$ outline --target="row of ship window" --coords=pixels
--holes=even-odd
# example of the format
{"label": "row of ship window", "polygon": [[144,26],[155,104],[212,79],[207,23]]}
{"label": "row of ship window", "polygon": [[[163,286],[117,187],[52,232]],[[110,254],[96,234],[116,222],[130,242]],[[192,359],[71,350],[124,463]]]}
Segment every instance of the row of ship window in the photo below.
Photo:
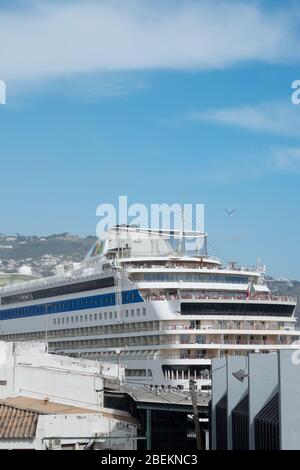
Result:
{"label": "row of ship window", "polygon": [[[80,322],[110,320],[117,319],[118,315],[117,311],[111,312],[107,312],[97,313],[86,315],[74,315],[66,317],[58,317],[53,319],[53,325],[62,325],[72,323],[76,323]],[[125,316],[127,319],[130,315],[131,317],[138,316],[136,317],[142,316],[146,316],[146,308],[138,308],[136,309],[125,310]]]}
{"label": "row of ship window", "polygon": [[191,274],[185,273],[144,273],[144,281],[160,281],[177,282],[181,281],[190,282],[209,282],[224,283],[245,284],[249,283],[249,277],[245,276],[233,275],[223,275],[205,274],[195,273]]}
{"label": "row of ship window", "polygon": [[127,348],[139,346],[157,346],[161,344],[174,344],[170,342],[168,343],[161,341],[159,336],[135,336],[137,337],[108,338],[102,339],[98,338],[94,339],[70,339],[69,341],[59,340],[49,342],[49,346],[52,350],[58,348],[68,350],[76,349],[105,348],[110,348],[121,347]]}
{"label": "row of ship window", "polygon": [[151,369],[130,369],[126,368],[125,371],[125,376],[128,377],[146,377],[148,374],[148,377],[152,377],[152,373]]}
{"label": "row of ship window", "polygon": [[[21,318],[38,315],[59,313],[64,312],[94,308],[98,308],[107,307],[115,305],[115,293],[108,294],[104,294],[62,301],[53,302],[46,304],[36,305],[7,309],[0,311],[0,320],[5,320],[17,318]],[[122,303],[124,304],[142,301],[142,299],[137,291],[127,291],[122,293]]]}

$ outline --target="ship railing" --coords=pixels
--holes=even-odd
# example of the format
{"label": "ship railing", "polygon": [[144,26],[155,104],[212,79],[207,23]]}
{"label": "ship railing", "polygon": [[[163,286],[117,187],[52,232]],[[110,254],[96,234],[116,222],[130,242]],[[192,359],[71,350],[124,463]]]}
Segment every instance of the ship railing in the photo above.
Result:
{"label": "ship railing", "polygon": [[219,357],[218,355],[200,354],[192,354],[182,353],[180,354],[162,354],[159,356],[153,357],[153,359],[193,359],[191,360],[199,359],[203,359],[210,360],[215,357]]}
{"label": "ship railing", "polygon": [[[153,353],[155,354],[143,355],[143,359],[159,360],[170,359],[205,359],[209,360],[214,357],[219,357],[215,355],[201,354],[186,354],[184,353],[180,354],[176,353],[172,354],[173,353],[167,354],[159,354]],[[131,359],[135,360],[137,359],[141,359],[141,355],[140,354],[137,354],[133,355],[123,356],[127,359]]]}
{"label": "ship railing", "polygon": [[[244,271],[245,272],[252,272],[262,274],[262,268],[255,266],[240,266],[232,267],[220,265],[216,266],[210,266],[208,267],[204,265],[200,265],[192,266],[183,262],[179,263],[169,262],[165,260],[166,264],[157,264],[150,261],[144,263],[137,267],[134,263],[130,264],[129,262],[126,268],[131,271],[138,271],[141,269],[175,269],[179,268],[184,269],[195,269],[201,271],[205,271],[218,270],[234,272],[238,271],[240,272]],[[203,263],[209,264],[209,261],[216,261],[210,257],[203,260]]]}
{"label": "ship railing", "polygon": [[288,344],[286,345],[292,344],[292,340],[289,341],[290,338],[287,338],[286,341],[281,342],[268,340],[262,340],[258,339],[254,340],[241,339],[243,340],[235,339],[229,340],[220,338],[216,338],[213,340],[194,341],[182,340],[177,340],[163,341],[159,344],[162,348],[164,345],[187,345],[187,349],[189,345],[199,345],[200,348],[203,345],[215,345],[220,344],[227,345],[225,344],[232,345],[269,345],[284,344]]}
{"label": "ship railing", "polygon": [[[209,360],[214,357],[220,357],[216,354],[203,354],[173,353],[163,353],[149,352],[149,354],[140,353],[136,353],[133,351],[126,351],[125,355],[121,349],[120,358],[128,360],[135,360],[139,359],[148,360],[153,360],[176,359],[204,359]],[[115,360],[115,352],[106,352],[105,360],[109,362],[109,359]],[[64,348],[64,353],[71,355],[79,348]],[[82,350],[82,358],[87,353]],[[57,353],[57,349],[53,348],[53,352],[55,350]],[[96,351],[91,354],[98,353]],[[50,349],[52,350],[50,342]]]}
{"label": "ship railing", "polygon": [[199,295],[190,293],[192,294],[186,294],[178,295],[174,294],[166,295],[151,295],[149,296],[145,295],[144,298],[146,301],[175,300],[232,300],[255,301],[265,301],[288,302],[297,302],[297,296],[270,295],[266,295],[252,294],[250,296],[246,294],[244,295],[233,296],[231,295]]}
{"label": "ship railing", "polygon": [[156,264],[149,262],[139,266],[131,265],[125,267],[130,271],[138,271],[142,269],[162,269],[166,270],[171,269],[176,269],[178,268],[183,269],[187,269],[198,270],[202,271],[214,269],[218,269],[219,268],[211,267],[207,268],[206,266],[191,266],[187,264],[181,263],[176,263],[178,264],[173,263],[169,263],[161,265],[162,264]]}
{"label": "ship railing", "polygon": [[[256,339],[258,340],[241,340],[235,339],[237,340],[225,340],[218,342],[218,340],[214,341],[213,344],[220,344],[241,345],[267,345],[272,346],[280,344],[281,345],[288,345],[292,344],[292,340],[280,341],[262,340]],[[205,344],[210,344],[208,343],[207,343]]]}
{"label": "ship railing", "polygon": [[[159,331],[170,331],[179,332],[183,331],[185,335],[190,331],[199,331],[203,334],[208,334],[206,335],[213,334],[210,332],[216,330],[221,332],[222,330],[229,331],[240,331],[242,332],[246,330],[249,331],[281,331],[285,332],[296,331],[290,327],[274,326],[267,326],[257,325],[253,326],[249,325],[233,326],[230,325],[226,326],[220,326],[216,325],[208,328],[199,326],[173,325],[175,326],[161,326]],[[153,331],[153,328],[146,328],[141,331]],[[236,334],[232,332],[228,334]]]}
{"label": "ship railing", "polygon": [[100,269],[96,269],[87,273],[73,274],[69,272],[66,273],[62,276],[50,276],[46,278],[33,281],[22,282],[1,288],[0,289],[0,296],[17,294],[23,292],[25,292],[42,288],[48,288],[58,286],[64,284],[68,284],[69,282],[76,281],[86,280],[92,278],[97,274],[107,274]]}

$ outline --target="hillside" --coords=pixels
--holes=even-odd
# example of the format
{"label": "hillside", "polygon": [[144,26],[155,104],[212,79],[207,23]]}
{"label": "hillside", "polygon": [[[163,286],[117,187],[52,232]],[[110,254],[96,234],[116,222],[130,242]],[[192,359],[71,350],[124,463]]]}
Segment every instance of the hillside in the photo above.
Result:
{"label": "hillside", "polygon": [[66,268],[72,267],[73,262],[78,262],[82,261],[97,238],[90,236],[84,238],[77,236],[70,235],[69,233],[63,233],[61,234],[55,234],[44,237],[15,235],[11,236],[5,235],[0,235],[0,261],[1,263],[0,270],[11,272],[15,272],[23,265],[31,266],[32,270],[39,275],[48,275],[52,273],[56,264],[64,264]]}

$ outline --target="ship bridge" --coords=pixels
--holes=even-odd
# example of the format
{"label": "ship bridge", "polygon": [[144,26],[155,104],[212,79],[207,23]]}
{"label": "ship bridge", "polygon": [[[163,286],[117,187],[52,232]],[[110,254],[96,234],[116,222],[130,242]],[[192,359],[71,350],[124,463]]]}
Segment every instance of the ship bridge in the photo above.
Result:
{"label": "ship bridge", "polygon": [[203,258],[207,257],[207,236],[206,232],[192,231],[167,230],[140,228],[135,226],[125,225],[127,226],[120,225],[109,229],[107,240],[98,240],[88,255],[86,259],[96,256],[105,256],[109,259],[136,258],[140,258],[182,257],[182,256]]}

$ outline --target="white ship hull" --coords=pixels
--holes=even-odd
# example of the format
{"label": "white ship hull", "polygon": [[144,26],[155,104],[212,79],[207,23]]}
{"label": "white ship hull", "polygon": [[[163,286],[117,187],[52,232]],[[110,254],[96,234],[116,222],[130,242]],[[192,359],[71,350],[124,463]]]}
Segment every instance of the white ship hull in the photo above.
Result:
{"label": "white ship hull", "polygon": [[178,256],[174,258],[172,253],[158,257],[148,256],[124,256],[109,264],[110,254],[115,251],[108,249],[105,255],[87,260],[80,270],[63,276],[43,279],[0,289],[1,304],[0,311],[0,339],[10,340],[44,340],[48,342],[49,351],[126,364],[126,380],[134,384],[161,386],[188,387],[190,379],[194,379],[203,390],[209,388],[211,358],[260,351],[270,352],[282,348],[297,348],[294,342],[299,339],[299,333],[294,328],[295,323],[294,312],[296,303],[294,299],[271,296],[266,286],[261,282],[261,272],[244,268],[224,268],[211,258]]}

